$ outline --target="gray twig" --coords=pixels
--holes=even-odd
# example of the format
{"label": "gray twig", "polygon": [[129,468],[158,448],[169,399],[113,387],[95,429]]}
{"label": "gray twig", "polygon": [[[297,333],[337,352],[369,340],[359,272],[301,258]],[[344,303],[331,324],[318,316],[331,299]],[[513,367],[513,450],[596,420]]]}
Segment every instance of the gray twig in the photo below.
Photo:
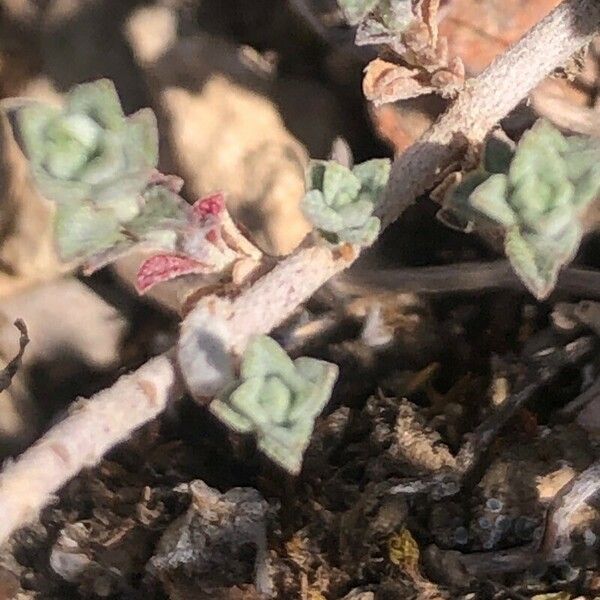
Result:
{"label": "gray twig", "polygon": [[571,534],[575,526],[573,516],[586,507],[590,501],[600,494],[600,461],[597,461],[577,476],[562,488],[553,500],[547,515],[546,527],[541,549],[544,559],[548,562],[553,563],[565,560],[568,556],[572,548]]}

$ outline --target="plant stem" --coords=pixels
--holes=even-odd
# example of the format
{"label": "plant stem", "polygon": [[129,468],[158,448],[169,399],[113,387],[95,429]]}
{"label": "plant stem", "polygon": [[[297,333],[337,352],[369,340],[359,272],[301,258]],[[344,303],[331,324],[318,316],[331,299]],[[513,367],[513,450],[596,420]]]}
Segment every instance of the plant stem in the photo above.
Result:
{"label": "plant stem", "polygon": [[379,210],[385,225],[395,220],[421,193],[431,188],[453,161],[458,159],[469,143],[481,143],[491,128],[513,109],[553,70],[566,63],[569,57],[590,41],[600,24],[600,3],[595,0],[564,0],[561,4],[527,33],[518,43],[498,58],[478,77],[467,82],[464,89],[453,104],[421,139],[395,160],[385,201]]}
{"label": "plant stem", "polygon": [[36,517],[41,509],[52,499],[52,495],[83,468],[96,465],[111,448],[131,435],[132,431],[154,418],[164,410],[168,402],[182,395],[183,387],[177,376],[170,352],[149,361],[133,374],[123,376],[112,386],[89,399],[77,402],[64,420],[49,430],[46,434],[15,461],[6,464],[0,477],[0,508],[2,515],[0,522],[0,541],[4,541],[17,527]]}
{"label": "plant stem", "polygon": [[[594,0],[565,0],[559,7],[478,78],[467,85],[452,107],[415,146],[395,160],[386,200],[379,209],[384,226],[393,221],[421,194],[433,186],[466,146],[465,141],[481,141],[489,129],[512,109],[543,77],[566,61],[570,55],[587,42],[600,26],[600,5]],[[0,477],[0,542],[4,541],[15,529],[34,517],[61,486],[83,468],[97,463],[106,451],[125,439],[136,429],[159,414],[170,401],[182,394],[183,386],[171,353],[152,359],[132,374],[119,379],[116,384],[81,404],[63,421],[49,431],[15,462],[7,465]],[[239,354],[251,334],[265,333],[284,320],[306,299],[332,276],[349,266],[357,256],[355,249],[341,254],[323,247],[304,247],[282,261],[270,272],[232,301],[215,298],[204,299],[184,320],[182,338],[187,339],[189,355],[206,350],[196,344],[194,340],[206,338],[206,322],[225,323],[233,337],[222,340],[225,349]],[[206,381],[190,376],[186,382],[196,397],[204,397]],[[194,326],[199,323],[205,330],[200,333]]]}

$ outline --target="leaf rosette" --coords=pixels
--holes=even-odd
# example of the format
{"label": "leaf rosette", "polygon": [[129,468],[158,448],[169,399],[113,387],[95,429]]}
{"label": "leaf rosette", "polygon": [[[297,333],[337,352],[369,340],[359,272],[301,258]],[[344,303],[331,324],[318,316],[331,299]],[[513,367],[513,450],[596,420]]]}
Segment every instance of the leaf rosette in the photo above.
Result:
{"label": "leaf rosette", "polygon": [[386,159],[374,159],[358,165],[351,169],[332,161],[312,161],[307,173],[307,192],[301,203],[301,208],[304,215],[321,233],[325,239],[334,244],[347,243],[368,246],[376,239],[380,229],[380,220],[372,214],[382,198],[390,174],[390,161]]}
{"label": "leaf rosette", "polygon": [[307,357],[300,357],[293,361],[275,341],[267,336],[256,336],[250,342],[242,358],[239,379],[224,389],[210,405],[210,411],[231,428],[241,433],[253,433],[257,439],[258,446],[265,454],[293,475],[300,471],[303,454],[309,442],[314,426],[314,422],[329,399],[338,373],[337,365]]}
{"label": "leaf rosette", "polygon": [[525,132],[516,148],[509,142],[499,142],[499,138],[491,138],[485,149],[481,166],[467,176],[451,190],[440,214],[442,220],[447,221],[448,213],[457,215],[470,225],[490,225],[502,227],[505,231],[505,252],[517,274],[532,293],[539,299],[546,298],[555,286],[560,268],[572,260],[578,249],[583,236],[582,215],[591,202],[600,195],[600,141],[581,136],[565,136],[547,121],[539,120],[529,131]]}
{"label": "leaf rosette", "polygon": [[63,108],[37,103],[26,104],[17,113],[18,130],[37,185],[45,196],[57,202],[90,200],[97,207],[111,207],[120,221],[128,221],[140,212],[137,197],[146,184],[158,160],[158,134],[155,116],[151,110],[143,109],[128,118],[124,114],[114,84],[107,79],[77,86],[68,94]]}

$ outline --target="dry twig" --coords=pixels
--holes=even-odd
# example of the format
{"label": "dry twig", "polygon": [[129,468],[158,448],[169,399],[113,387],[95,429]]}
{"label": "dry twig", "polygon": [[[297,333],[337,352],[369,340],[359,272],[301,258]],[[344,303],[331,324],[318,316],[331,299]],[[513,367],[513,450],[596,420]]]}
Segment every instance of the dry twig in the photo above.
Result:
{"label": "dry twig", "polygon": [[399,483],[389,490],[389,494],[430,494],[436,499],[456,495],[461,489],[466,480],[479,464],[481,460],[508,421],[526,404],[541,387],[549,383],[568,365],[579,362],[588,355],[594,346],[594,339],[590,337],[581,337],[565,345],[543,349],[533,356],[523,356],[524,363],[529,363],[529,373],[519,389],[504,400],[500,407],[481,423],[472,433],[467,436],[456,457],[456,469],[434,474],[426,479],[410,480]]}
{"label": "dry twig", "polygon": [[53,493],[83,468],[95,465],[111,447],[129,437],[133,429],[153,418],[163,411],[168,402],[177,398],[183,391],[170,354],[165,354],[149,361],[133,374],[123,376],[111,387],[87,400],[83,400],[74,405],[69,414],[62,422],[52,428],[16,461],[7,463],[0,477],[0,505],[3,517],[0,521],[0,540],[6,540],[16,527],[36,517],[40,509],[50,501]]}

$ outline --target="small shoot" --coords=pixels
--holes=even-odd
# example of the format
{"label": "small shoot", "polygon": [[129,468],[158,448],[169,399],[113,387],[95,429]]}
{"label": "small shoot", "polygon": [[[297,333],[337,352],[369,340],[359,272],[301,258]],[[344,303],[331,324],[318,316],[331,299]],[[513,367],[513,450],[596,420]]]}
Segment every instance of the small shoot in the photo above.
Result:
{"label": "small shoot", "polygon": [[64,107],[60,108],[33,101],[25,103],[14,109],[15,132],[30,166],[30,172],[41,194],[56,204],[55,230],[59,252],[63,261],[83,260],[107,249],[130,243],[132,238],[125,230],[125,224],[133,223],[137,234],[144,234],[140,222],[147,220],[146,229],[155,229],[157,222],[172,218],[178,211],[174,202],[151,202],[152,217],[149,222],[144,193],[158,162],[158,134],[155,116],[151,110],[144,109],[129,117],[124,115],[115,87],[109,79],[74,86],[66,98]]}
{"label": "small shoot", "polygon": [[151,251],[151,256],[140,267],[136,283],[139,292],[144,293],[156,284],[184,275],[202,275],[208,285],[218,283],[224,272],[228,276],[241,259],[249,259],[254,265],[262,254],[237,230],[226,209],[223,194],[217,193],[199,200],[191,207],[179,194],[184,182],[177,177],[161,174],[156,168],[158,161],[158,133],[156,119],[151,109],[144,109],[129,117],[125,116],[113,83],[107,79],[76,86],[67,96],[64,107],[59,108],[32,101],[13,108],[16,136],[29,162],[32,176],[41,194],[56,204],[54,228],[59,254],[62,260],[82,264],[87,275],[135,250]]}
{"label": "small shoot", "polygon": [[366,247],[375,240],[380,230],[380,220],[373,214],[383,195],[389,177],[391,165],[389,159],[374,159],[358,165],[350,169],[333,161],[312,161],[307,174],[307,192],[301,203],[302,212],[328,242],[335,244],[348,243]]}
{"label": "small shoot", "polygon": [[242,433],[251,433],[256,436],[258,448],[288,472],[295,475],[300,473],[303,455],[309,443],[315,420],[329,400],[338,372],[338,367],[331,363],[307,357],[301,357],[292,361],[280,345],[268,336],[261,335],[252,338],[242,358],[239,379],[224,389],[210,405],[211,412],[233,430]]}
{"label": "small shoot", "polygon": [[357,45],[376,44],[393,44],[398,42],[394,38],[404,31],[420,16],[413,0],[338,0],[338,4],[345,18],[350,25],[358,26],[356,41]]}
{"label": "small shoot", "polygon": [[546,298],[555,287],[560,269],[574,258],[584,234],[583,220],[584,214],[590,203],[600,195],[600,141],[581,136],[565,136],[547,121],[539,120],[522,138],[516,148],[509,143],[499,143],[497,138],[491,138],[485,149],[482,165],[450,190],[439,218],[447,222],[453,214],[460,219],[464,228],[489,225],[503,228],[505,232],[505,251],[514,270],[529,290],[540,300]]}

